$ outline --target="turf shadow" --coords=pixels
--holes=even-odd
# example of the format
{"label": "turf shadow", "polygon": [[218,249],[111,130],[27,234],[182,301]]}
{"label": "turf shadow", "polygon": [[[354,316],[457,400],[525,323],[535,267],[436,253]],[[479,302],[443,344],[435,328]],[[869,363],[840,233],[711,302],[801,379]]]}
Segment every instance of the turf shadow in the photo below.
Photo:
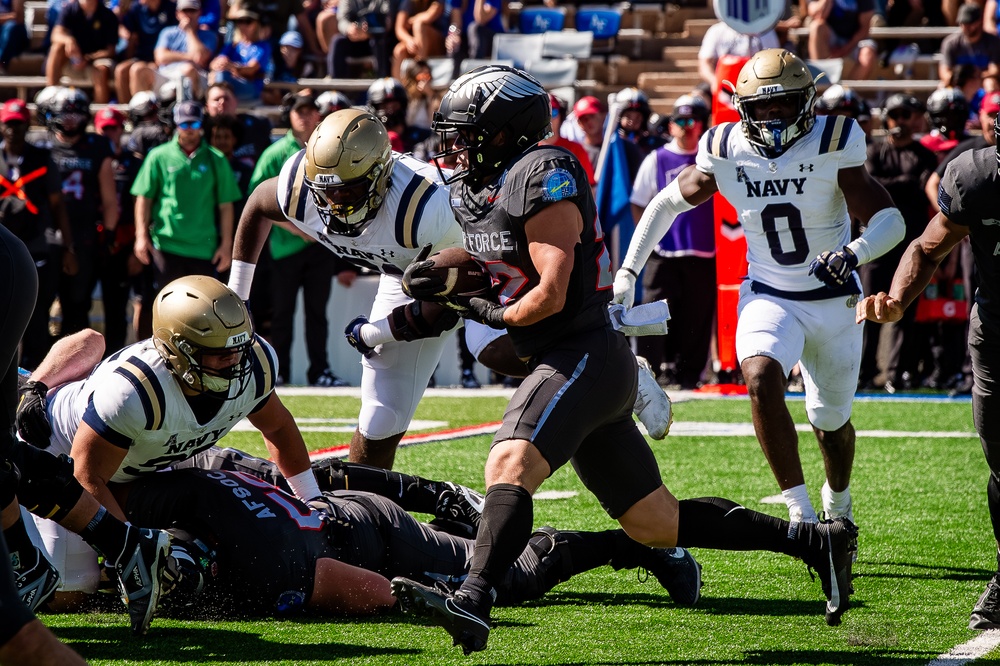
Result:
{"label": "turf shadow", "polygon": [[270,641],[252,633],[225,629],[194,627],[153,627],[145,639],[134,638],[127,627],[74,626],[55,628],[56,634],[87,660],[151,660],[185,663],[238,663],[277,661],[297,663],[316,661],[339,661],[353,662],[360,659],[395,656],[412,658],[421,651],[340,643],[306,644]]}

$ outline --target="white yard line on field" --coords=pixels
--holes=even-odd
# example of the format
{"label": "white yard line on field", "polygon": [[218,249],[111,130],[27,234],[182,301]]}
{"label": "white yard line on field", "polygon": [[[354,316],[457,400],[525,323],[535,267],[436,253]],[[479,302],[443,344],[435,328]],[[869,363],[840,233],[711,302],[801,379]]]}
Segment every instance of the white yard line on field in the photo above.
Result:
{"label": "white yard line on field", "polygon": [[967,642],[953,648],[947,653],[940,655],[935,659],[929,662],[927,666],[962,666],[985,655],[1000,645],[1000,630],[986,631]]}

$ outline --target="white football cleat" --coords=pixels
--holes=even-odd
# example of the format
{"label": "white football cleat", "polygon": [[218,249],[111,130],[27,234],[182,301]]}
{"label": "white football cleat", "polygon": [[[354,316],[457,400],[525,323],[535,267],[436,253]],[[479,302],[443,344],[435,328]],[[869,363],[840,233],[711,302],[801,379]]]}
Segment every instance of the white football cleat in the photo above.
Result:
{"label": "white football cleat", "polygon": [[653,439],[661,440],[665,438],[669,431],[673,418],[671,402],[669,398],[657,382],[648,361],[644,357],[636,356],[638,367],[638,391],[633,411]]}

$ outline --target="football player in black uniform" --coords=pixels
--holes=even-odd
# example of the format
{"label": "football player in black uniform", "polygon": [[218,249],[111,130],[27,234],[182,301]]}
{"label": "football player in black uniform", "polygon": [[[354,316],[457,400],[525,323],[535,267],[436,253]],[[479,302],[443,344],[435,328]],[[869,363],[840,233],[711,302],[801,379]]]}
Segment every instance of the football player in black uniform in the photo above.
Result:
{"label": "football player in black uniform", "polygon": [[[845,519],[789,528],[789,522],[745,509],[729,500],[714,497],[679,501],[664,487],[654,455],[630,415],[637,390],[637,363],[625,337],[610,325],[607,305],[612,295],[613,276],[593,196],[580,163],[567,150],[536,144],[550,133],[550,100],[541,85],[522,70],[487,64],[456,79],[445,96],[432,126],[458,156],[458,166],[450,179],[452,204],[463,230],[465,248],[492,272],[499,301],[477,297],[461,301],[466,316],[496,328],[506,328],[517,353],[532,370],[511,399],[486,463],[486,496],[469,575],[453,596],[406,578],[393,580],[393,591],[406,608],[425,611],[451,634],[466,653],[486,648],[490,613],[499,584],[531,535],[533,493],[554,470],[571,461],[582,481],[631,538],[650,547],[708,547],[731,550],[765,549],[800,557],[820,573],[827,600],[827,622],[836,624],[848,606],[850,542],[857,530]],[[443,287],[421,277],[422,261],[409,266],[403,281],[416,298],[434,298]],[[674,566],[688,571],[689,586],[700,587],[699,570],[685,550]]]}
{"label": "football player in black uniform", "polygon": [[[177,586],[166,601],[255,614],[272,614],[304,609],[319,613],[369,614],[395,607],[397,601],[390,593],[390,577],[411,576],[427,585],[453,589],[467,574],[474,541],[421,524],[400,505],[420,494],[433,501],[435,493],[456,488],[453,484],[442,484],[366,466],[336,461],[322,470],[330,473],[320,485],[341,488],[324,492],[327,505],[321,514],[258,477],[271,464],[249,457],[233,459],[223,456],[210,461],[217,469],[177,469],[145,477],[130,485],[123,507],[132,521],[165,527],[175,536],[170,567]],[[600,532],[573,532],[544,527],[530,533],[514,561],[498,580],[498,603],[515,603],[538,598],[557,584],[581,572],[608,564],[616,569],[645,567],[679,603],[688,604],[698,600],[683,596],[686,590],[673,588],[669,553],[638,544],[619,530]],[[411,480],[423,486],[401,499],[374,475]],[[390,497],[354,488],[367,486],[369,481],[389,491]],[[220,461],[231,470],[218,469]]]}
{"label": "football player in black uniform", "polygon": [[[894,322],[901,319],[905,310],[925,288],[938,267],[956,245],[968,235],[980,279],[970,320],[968,342],[972,361],[974,381],[972,395],[973,416],[990,471],[987,487],[988,506],[995,538],[1000,549],[1000,385],[1000,292],[1000,265],[997,260],[997,250],[1000,246],[1000,220],[996,219],[997,192],[1000,187],[1000,157],[995,146],[964,152],[949,164],[942,179],[938,196],[939,213],[932,218],[923,233],[909,245],[895,273],[889,291],[866,297],[856,305],[857,321]],[[992,576],[972,612],[969,625],[970,630],[1000,629],[1000,550],[998,550],[998,572]],[[1000,138],[1000,122],[994,121],[994,132]]]}
{"label": "football player in black uniform", "polygon": [[119,214],[111,145],[105,137],[85,131],[90,119],[89,101],[83,92],[74,88],[63,88],[57,92],[46,110],[48,128],[55,134],[51,147],[52,158],[59,170],[63,185],[63,198],[70,215],[73,238],[72,250],[76,256],[79,271],[75,276],[61,275],[58,290],[62,311],[62,335],[77,332],[88,326],[93,291],[97,278],[97,248],[99,228],[109,233],[116,229]]}

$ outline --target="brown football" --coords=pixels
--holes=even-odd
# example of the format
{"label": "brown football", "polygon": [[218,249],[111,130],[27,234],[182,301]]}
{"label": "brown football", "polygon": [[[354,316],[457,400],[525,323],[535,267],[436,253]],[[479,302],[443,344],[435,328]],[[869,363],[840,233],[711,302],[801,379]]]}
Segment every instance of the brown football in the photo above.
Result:
{"label": "brown football", "polygon": [[452,299],[458,297],[482,296],[489,292],[491,285],[491,279],[489,273],[463,248],[448,248],[432,255],[427,259],[433,262],[433,266],[424,270],[424,274],[439,274],[444,282],[445,288],[439,295],[443,298]]}

